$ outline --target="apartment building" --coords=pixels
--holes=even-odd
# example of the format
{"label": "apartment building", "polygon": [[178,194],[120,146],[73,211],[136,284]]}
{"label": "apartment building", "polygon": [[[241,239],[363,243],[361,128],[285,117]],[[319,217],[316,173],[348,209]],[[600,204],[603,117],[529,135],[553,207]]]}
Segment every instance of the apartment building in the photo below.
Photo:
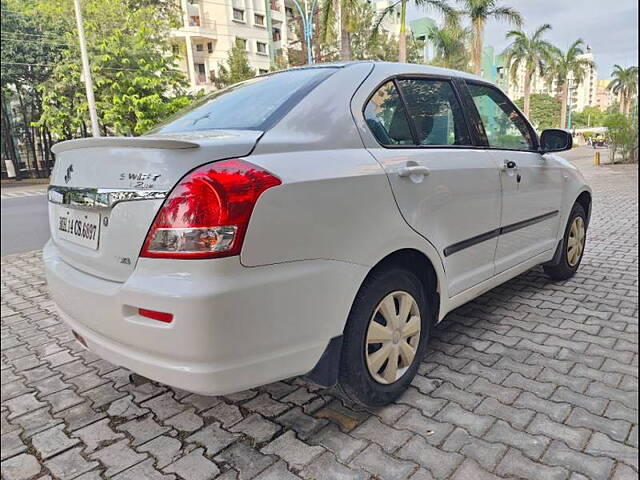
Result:
{"label": "apartment building", "polygon": [[620,101],[619,95],[616,95],[611,92],[608,87],[611,82],[611,79],[602,79],[597,81],[596,96],[596,105],[601,111],[605,112],[609,108],[616,103]]}
{"label": "apartment building", "polygon": [[[180,57],[179,68],[185,72],[192,90],[213,90],[220,63],[225,63],[234,44],[239,44],[246,50],[249,63],[257,73],[266,73],[270,68],[273,61],[287,44],[287,31],[284,0],[180,0],[182,15],[182,26],[171,32],[172,42],[175,51]],[[268,29],[269,15],[271,23],[271,33]]]}

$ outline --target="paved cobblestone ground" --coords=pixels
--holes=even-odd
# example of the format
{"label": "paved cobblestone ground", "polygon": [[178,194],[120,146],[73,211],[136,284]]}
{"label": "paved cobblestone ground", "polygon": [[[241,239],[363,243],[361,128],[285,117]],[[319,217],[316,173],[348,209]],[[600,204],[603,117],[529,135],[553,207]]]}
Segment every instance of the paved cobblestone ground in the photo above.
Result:
{"label": "paved cobblestone ground", "polygon": [[555,479],[636,479],[638,475],[638,380],[637,169],[632,167],[590,167],[586,160],[580,162],[595,191],[595,209],[586,254],[579,274],[569,282],[552,283],[536,268],[453,312],[435,331],[428,354],[410,390],[395,404],[370,413],[343,403],[328,392],[294,379],[223,397],[204,397],[148,382],[131,382],[129,372],[80,349],[55,315],[44,280],[39,252],[2,257],[2,478],[9,480],[28,478],[203,479],[215,478],[304,479],[492,479],[497,477]]}

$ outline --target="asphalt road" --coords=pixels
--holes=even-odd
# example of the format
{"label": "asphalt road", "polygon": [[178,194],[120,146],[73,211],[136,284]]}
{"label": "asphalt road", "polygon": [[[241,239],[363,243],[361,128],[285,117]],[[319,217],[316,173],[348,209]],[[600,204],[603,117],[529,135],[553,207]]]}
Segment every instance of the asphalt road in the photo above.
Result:
{"label": "asphalt road", "polygon": [[0,255],[25,252],[42,248],[50,236],[49,232],[46,194],[2,199],[0,204],[1,220],[1,242]]}

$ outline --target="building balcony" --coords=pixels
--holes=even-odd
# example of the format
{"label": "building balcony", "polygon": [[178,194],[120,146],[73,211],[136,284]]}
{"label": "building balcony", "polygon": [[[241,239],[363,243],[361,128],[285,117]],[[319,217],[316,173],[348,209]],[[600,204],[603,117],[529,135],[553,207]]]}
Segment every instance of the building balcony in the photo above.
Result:
{"label": "building balcony", "polygon": [[205,38],[217,38],[217,28],[216,21],[196,15],[190,15],[182,28],[172,30],[171,35],[176,37],[185,36],[197,36]]}

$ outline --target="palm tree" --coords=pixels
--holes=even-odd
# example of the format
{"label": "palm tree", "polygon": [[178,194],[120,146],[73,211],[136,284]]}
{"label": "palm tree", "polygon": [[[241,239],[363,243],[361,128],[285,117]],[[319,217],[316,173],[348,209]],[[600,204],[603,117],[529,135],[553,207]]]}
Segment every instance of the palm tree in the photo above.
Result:
{"label": "palm tree", "polygon": [[549,78],[551,81],[555,78],[562,87],[561,96],[562,104],[560,128],[566,128],[568,98],[569,96],[569,82],[572,78],[575,87],[582,82],[586,73],[589,68],[594,66],[592,61],[582,56],[584,53],[582,47],[584,43],[582,39],[576,39],[570,46],[566,52],[562,52],[560,49],[554,48],[553,60],[549,72]]}
{"label": "palm tree", "polygon": [[513,40],[504,52],[505,58],[505,65],[509,66],[513,82],[517,82],[517,73],[522,64],[524,67],[524,114],[529,117],[530,105],[531,85],[533,76],[537,72],[544,73],[544,67],[552,62],[554,48],[550,43],[542,38],[544,34],[553,28],[548,24],[543,24],[535,30],[531,36],[520,30],[511,30],[506,34],[506,38]]}
{"label": "palm tree", "polygon": [[320,4],[321,16],[321,22],[320,37],[323,42],[327,42],[331,33],[331,27],[334,13],[340,18],[340,58],[344,61],[349,61],[352,59],[351,38],[351,33],[353,32],[354,20],[353,16],[358,5],[358,0],[322,0]]}
{"label": "palm tree", "polygon": [[620,96],[620,113],[627,115],[629,115],[631,105],[631,101],[637,92],[638,84],[638,67],[635,66],[624,68],[617,64],[616,64],[612,73],[613,79],[607,88],[614,94]]}
{"label": "palm tree", "polygon": [[461,13],[469,17],[471,21],[472,31],[472,41],[471,58],[474,72],[477,76],[481,74],[481,66],[483,43],[484,29],[486,21],[490,19],[505,21],[517,27],[521,26],[523,22],[521,14],[516,10],[511,7],[503,6],[498,6],[499,0],[458,0],[462,5],[462,9]]}
{"label": "palm tree", "polygon": [[469,28],[464,28],[460,25],[459,18],[457,14],[446,15],[444,25],[440,28],[435,26],[430,30],[427,36],[433,47],[434,55],[431,63],[437,66],[459,70],[467,70],[469,65],[469,54],[467,46],[471,32]]}
{"label": "palm tree", "polygon": [[[398,5],[400,5],[400,20],[399,43],[399,49],[398,62],[406,62],[407,55],[406,40],[406,12],[408,0],[398,0],[385,8],[379,17],[374,28],[374,33],[378,32],[381,24],[386,16],[397,12]],[[419,7],[424,7],[431,8],[447,16],[455,12],[448,4],[446,0],[413,0],[414,4]]]}

